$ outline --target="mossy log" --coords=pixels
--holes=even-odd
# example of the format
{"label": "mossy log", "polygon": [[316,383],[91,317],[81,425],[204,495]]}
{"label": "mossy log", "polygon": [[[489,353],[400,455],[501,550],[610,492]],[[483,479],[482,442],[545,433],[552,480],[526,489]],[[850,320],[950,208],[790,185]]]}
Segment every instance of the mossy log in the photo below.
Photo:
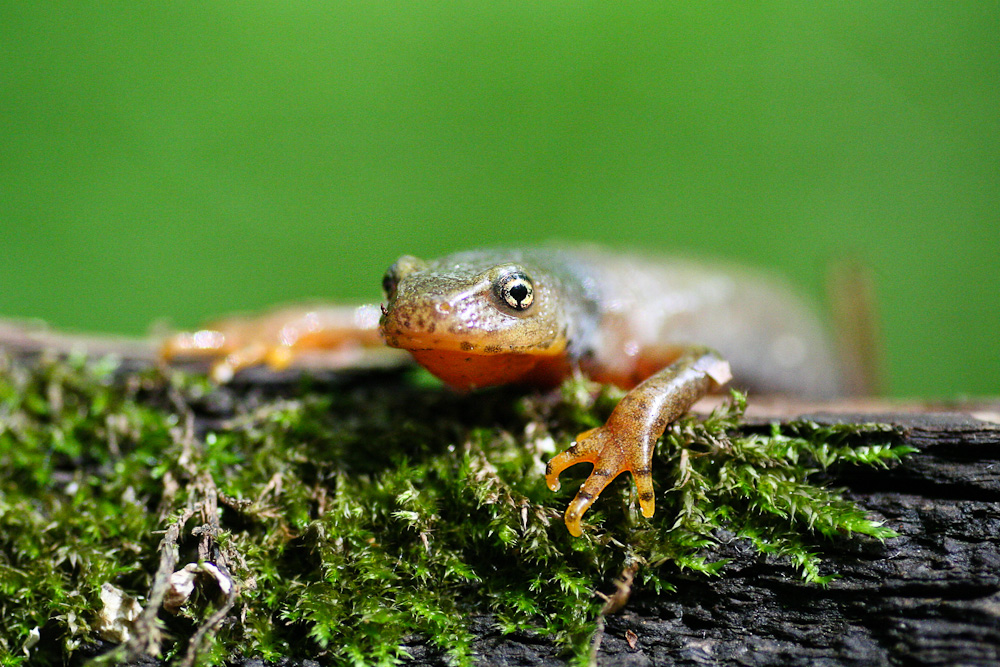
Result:
{"label": "mossy log", "polygon": [[[839,576],[826,586],[805,583],[792,565],[749,549],[743,540],[721,538],[718,554],[730,561],[717,578],[677,571],[669,577],[676,590],[657,594],[636,586],[623,610],[605,617],[592,643],[598,665],[1000,665],[1000,401],[948,406],[874,402],[816,405],[752,400],[745,428],[752,430],[772,422],[806,418],[819,424],[884,423],[894,427],[899,442],[917,450],[891,469],[849,468],[832,481],[847,489],[847,496],[900,535],[883,543],[872,539],[832,541],[823,545],[824,559]],[[483,665],[565,665],[564,649],[528,632],[501,633],[486,610],[470,611],[473,655]],[[226,401],[259,401],[260,390],[288,384],[289,377],[265,373],[249,373],[226,393]],[[441,647],[415,635],[406,644],[410,665],[443,665],[449,662]],[[232,403],[195,416],[194,430],[201,433],[218,421],[218,410],[233,411]],[[17,354],[30,356],[38,350],[7,345]],[[262,665],[260,659],[250,655],[235,664]],[[312,661],[293,660],[282,664],[308,664]],[[134,368],[145,365],[139,353]]]}
{"label": "mossy log", "polygon": [[[758,411],[759,419],[808,419],[822,424],[878,422],[894,425],[904,442],[918,450],[892,470],[863,470],[835,481],[849,490],[849,496],[900,534],[884,544],[873,541],[829,544],[825,554],[839,577],[825,587],[805,584],[790,567],[771,561],[732,543],[723,555],[732,560],[722,577],[676,576],[676,592],[656,596],[637,589],[624,610],[607,617],[596,664],[636,667],[646,665],[999,665],[1000,657],[1000,403],[985,403],[965,409],[942,411],[942,406],[896,405],[897,411],[886,411],[890,404],[880,400],[864,411],[864,402],[828,405],[830,409],[803,414],[793,402]],[[563,665],[554,648],[523,638],[494,635],[484,617],[477,649],[486,665]],[[440,664],[432,650],[414,652],[418,664]]]}

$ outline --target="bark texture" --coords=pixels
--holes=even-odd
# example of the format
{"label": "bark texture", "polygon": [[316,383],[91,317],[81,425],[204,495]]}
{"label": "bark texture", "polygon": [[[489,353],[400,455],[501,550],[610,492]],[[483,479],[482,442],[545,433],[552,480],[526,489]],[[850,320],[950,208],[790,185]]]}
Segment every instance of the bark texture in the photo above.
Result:
{"label": "bark texture", "polygon": [[[756,420],[808,418],[821,424],[879,422],[897,426],[900,442],[919,449],[892,470],[860,468],[833,481],[849,489],[849,496],[901,535],[883,544],[865,537],[833,542],[825,550],[830,570],[841,576],[825,588],[803,583],[795,570],[786,564],[757,556],[735,540],[722,550],[731,563],[720,578],[675,576],[676,592],[658,596],[636,589],[624,610],[607,618],[595,656],[595,664],[608,667],[685,666],[838,666],[849,665],[1000,666],[1000,423],[1000,403],[985,403],[963,411],[942,411],[933,406],[905,405],[886,413],[887,403],[831,405],[837,412],[802,412],[799,405],[758,406]],[[473,619],[479,636],[476,646],[480,664],[500,667],[565,665],[555,646],[528,635],[499,635],[486,615]],[[414,637],[411,665],[447,665],[439,651]],[[246,660],[245,667],[264,667],[258,660]]]}
{"label": "bark texture", "polygon": [[[920,449],[892,472],[866,470],[856,477],[837,480],[852,489],[850,495],[873,514],[883,517],[901,536],[883,545],[873,541],[854,540],[830,545],[831,565],[842,576],[824,589],[800,583],[793,573],[754,558],[741,558],[738,547],[731,549],[735,562],[726,575],[716,580],[693,579],[681,582],[677,595],[654,600],[640,596],[630,610],[608,622],[607,664],[858,665],[893,664],[924,665],[1000,665],[1000,430],[997,426],[962,414],[933,413],[918,415],[811,415],[817,421],[881,421],[900,426],[904,442]],[[617,639],[630,629],[639,637],[635,650]]]}
{"label": "bark texture", "polygon": [[[790,567],[761,558],[731,542],[723,553],[733,561],[721,578],[678,577],[676,593],[656,596],[636,591],[625,610],[608,618],[595,662],[606,666],[686,665],[1000,665],[1000,425],[960,412],[909,412],[903,412],[816,413],[804,415],[820,423],[882,422],[898,426],[901,441],[919,449],[892,471],[859,469],[857,474],[836,479],[858,503],[901,534],[885,544],[862,538],[828,545],[830,568],[842,576],[825,588],[804,584]],[[528,638],[492,635],[486,618],[478,648],[484,665],[563,665],[551,647]],[[443,664],[434,654],[414,646],[414,664]],[[992,419],[996,406],[984,405],[980,412]],[[785,418],[800,416],[791,406],[785,408]]]}
{"label": "bark texture", "polygon": [[[883,544],[865,537],[833,542],[825,548],[830,570],[841,576],[826,588],[804,584],[791,566],[755,555],[736,540],[726,545],[721,555],[732,561],[719,578],[676,575],[677,592],[656,596],[637,587],[623,611],[608,617],[595,653],[596,664],[609,666],[694,665],[1000,665],[1000,401],[953,406],[859,402],[847,404],[768,403],[751,399],[750,424],[806,417],[821,424],[879,422],[897,427],[899,442],[918,449],[892,470],[857,468],[832,481],[873,515],[882,519],[901,535]],[[486,615],[472,619],[478,634],[476,649],[481,665],[564,665],[554,645],[529,635],[499,635]],[[0,327],[0,344],[27,357],[42,348],[71,349],[81,340],[13,326]],[[156,355],[148,342],[101,340],[83,347],[89,353],[115,351],[137,368],[149,363]],[[409,648],[414,665],[446,665],[441,652],[415,637]],[[248,375],[247,392],[257,383],[274,383],[276,374]],[[287,665],[318,665],[309,660],[283,662]],[[264,666],[258,659],[241,661],[247,667]]]}

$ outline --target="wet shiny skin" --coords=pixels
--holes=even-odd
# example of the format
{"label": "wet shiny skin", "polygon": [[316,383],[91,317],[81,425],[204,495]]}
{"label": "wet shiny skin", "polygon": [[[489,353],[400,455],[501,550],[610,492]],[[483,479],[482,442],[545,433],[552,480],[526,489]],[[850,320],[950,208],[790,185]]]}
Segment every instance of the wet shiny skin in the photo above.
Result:
{"label": "wet shiny skin", "polygon": [[463,390],[499,384],[553,386],[577,368],[592,378],[631,389],[602,427],[580,434],[571,446],[548,463],[547,484],[557,490],[561,471],[580,462],[595,466],[566,511],[566,525],[573,535],[582,534],[582,517],[608,483],[623,471],[633,474],[643,515],[651,516],[655,505],[650,471],[654,444],[669,423],[685,412],[697,399],[729,381],[731,364],[738,383],[759,390],[827,398],[845,391],[822,327],[786,287],[758,274],[683,260],[617,253],[594,248],[540,248],[469,251],[427,261],[404,255],[383,276],[386,299],[376,326],[378,306],[291,308],[258,317],[224,320],[203,331],[175,336],[164,345],[164,357],[206,356],[214,360],[213,375],[223,381],[245,366],[263,363],[279,368],[319,352],[341,356],[338,365],[350,365],[381,341],[410,353],[414,359],[451,386]]}
{"label": "wet shiny skin", "polygon": [[[668,424],[686,411],[699,398],[729,381],[729,364],[709,346],[721,343],[731,349],[763,387],[821,394],[837,390],[829,381],[830,370],[815,365],[831,355],[817,324],[782,288],[688,263],[625,257],[598,250],[535,249],[464,252],[429,262],[406,257],[387,272],[388,300],[380,324],[387,344],[410,351],[422,366],[459,389],[511,383],[540,385],[556,383],[575,367],[596,378],[631,389],[604,426],[579,435],[571,447],[548,463],[547,481],[551,489],[559,489],[559,473],[576,463],[591,462],[594,468],[566,512],[566,525],[572,534],[582,534],[581,518],[609,482],[625,471],[633,474],[643,514],[651,517],[654,507],[651,471],[653,446]],[[531,288],[530,307],[515,308],[501,297],[503,281],[512,274],[525,279]],[[774,336],[789,337],[821,358],[769,359]]]}

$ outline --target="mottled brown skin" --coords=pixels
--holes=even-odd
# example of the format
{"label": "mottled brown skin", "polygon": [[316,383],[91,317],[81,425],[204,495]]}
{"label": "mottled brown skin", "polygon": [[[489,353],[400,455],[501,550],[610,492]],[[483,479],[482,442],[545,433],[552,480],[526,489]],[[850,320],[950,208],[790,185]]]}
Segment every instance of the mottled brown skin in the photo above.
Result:
{"label": "mottled brown skin", "polygon": [[[576,463],[589,462],[595,466],[566,511],[566,525],[572,534],[581,535],[581,518],[609,482],[624,471],[633,473],[642,512],[647,517],[654,513],[654,498],[650,472],[654,446],[667,426],[701,397],[730,380],[730,361],[741,384],[766,391],[793,392],[800,395],[832,396],[843,392],[829,346],[818,324],[784,287],[758,275],[685,261],[622,255],[591,248],[570,249],[540,248],[463,252],[428,262],[406,255],[389,268],[382,283],[387,297],[378,326],[387,345],[409,351],[415,360],[450,385],[463,391],[496,384],[555,385],[577,368],[593,378],[631,389],[602,427],[580,434],[572,446],[549,462],[545,479],[552,490],[559,489],[559,473]],[[204,354],[217,359],[215,375],[224,379],[243,366],[264,362],[280,367],[309,350],[371,344],[375,328],[370,311],[326,307],[267,316],[255,336],[253,320],[224,321],[217,329],[176,336],[165,352],[168,357]]]}

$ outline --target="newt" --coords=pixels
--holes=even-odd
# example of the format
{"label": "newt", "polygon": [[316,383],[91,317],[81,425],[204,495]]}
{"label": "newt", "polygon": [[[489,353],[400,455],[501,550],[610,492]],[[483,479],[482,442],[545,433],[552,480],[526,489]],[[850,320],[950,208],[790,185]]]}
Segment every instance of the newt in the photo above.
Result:
{"label": "newt", "polygon": [[565,512],[565,524],[574,537],[582,534],[581,519],[606,486],[622,472],[633,475],[643,516],[652,517],[655,507],[651,470],[654,447],[667,426],[701,397],[724,386],[734,374],[739,384],[759,391],[826,397],[846,392],[828,339],[819,321],[786,286],[747,270],[717,267],[689,260],[616,253],[594,247],[468,251],[426,261],[407,255],[395,262],[383,276],[384,304],[377,306],[285,309],[260,318],[227,320],[204,330],[172,337],[162,350],[167,359],[201,353],[217,359],[213,374],[223,381],[243,367],[265,362],[276,369],[321,350],[345,353],[383,343],[402,350],[451,387],[461,390],[511,383],[543,387],[556,385],[576,369],[596,380],[629,389],[603,426],[579,434],[570,447],[547,462],[546,483],[555,492],[562,471],[584,461],[594,466]]}

